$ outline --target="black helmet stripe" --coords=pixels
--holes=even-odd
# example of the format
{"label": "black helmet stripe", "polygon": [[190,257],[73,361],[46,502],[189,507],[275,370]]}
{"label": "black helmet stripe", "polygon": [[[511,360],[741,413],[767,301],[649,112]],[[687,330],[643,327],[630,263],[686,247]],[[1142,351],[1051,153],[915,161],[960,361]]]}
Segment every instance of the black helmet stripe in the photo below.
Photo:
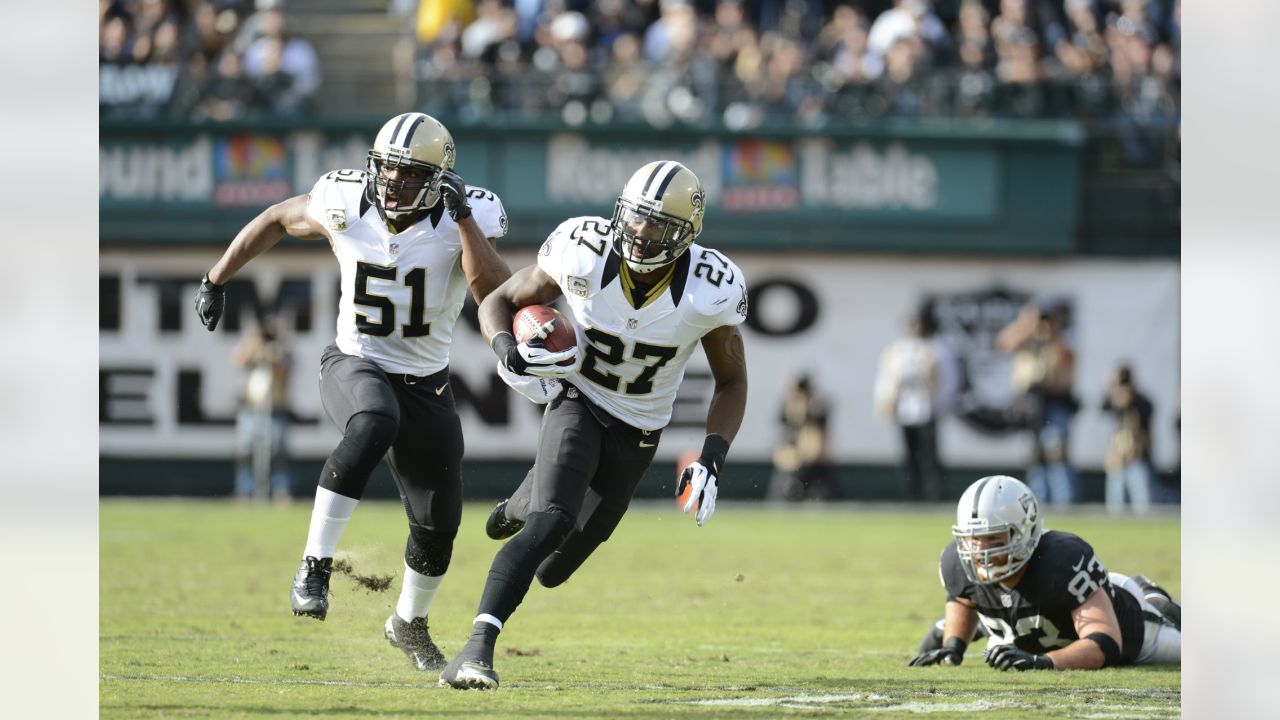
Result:
{"label": "black helmet stripe", "polygon": [[979,504],[982,493],[986,486],[993,478],[988,477],[983,479],[977,488],[974,494],[972,512],[972,518],[976,519],[978,516]]}
{"label": "black helmet stripe", "polygon": [[670,161],[657,163],[647,180],[642,190],[642,196],[648,196],[649,191],[656,179],[664,168],[670,165]]}
{"label": "black helmet stripe", "polygon": [[654,201],[661,201],[667,188],[678,173],[682,167],[679,163],[673,162],[671,167],[654,194]]}
{"label": "black helmet stripe", "polygon": [[[655,169],[646,182],[642,194],[647,200],[655,202],[660,201],[667,187],[682,166],[676,161],[666,161]],[[651,194],[649,189],[654,188],[655,182],[659,183]]]}
{"label": "black helmet stripe", "polygon": [[426,115],[421,114],[417,114],[417,116],[407,130],[402,143],[405,148],[409,148],[411,140],[415,131],[426,119]]}
{"label": "black helmet stripe", "polygon": [[400,115],[389,142],[394,145],[396,142],[396,138],[399,134],[401,128],[405,122],[413,113],[405,113]]}

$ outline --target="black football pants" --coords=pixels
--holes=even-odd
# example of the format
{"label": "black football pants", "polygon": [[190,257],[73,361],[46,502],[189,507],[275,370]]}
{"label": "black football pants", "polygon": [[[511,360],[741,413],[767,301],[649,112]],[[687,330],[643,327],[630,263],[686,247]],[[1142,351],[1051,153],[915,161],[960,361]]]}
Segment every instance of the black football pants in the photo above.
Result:
{"label": "black football pants", "polygon": [[[447,368],[427,377],[386,373],[372,361],[345,354],[331,344],[322,355],[320,385],[322,403],[331,420],[347,435],[367,424],[359,418],[363,414],[393,421],[394,438],[385,454],[407,514],[409,529],[405,561],[415,571],[430,575],[442,575],[448,568],[454,539],[460,523],[462,503],[461,461],[464,449],[461,424],[456,411]],[[358,499],[363,494],[367,473],[360,482],[329,489]]]}
{"label": "black football pants", "polygon": [[620,522],[639,482],[653,460],[662,431],[646,432],[616,420],[570,385],[545,411],[535,463],[508,503],[507,516],[525,521],[525,528],[500,550],[492,565],[479,610],[505,621],[523,599],[535,575],[548,588],[564,583],[602,542],[606,541]]}

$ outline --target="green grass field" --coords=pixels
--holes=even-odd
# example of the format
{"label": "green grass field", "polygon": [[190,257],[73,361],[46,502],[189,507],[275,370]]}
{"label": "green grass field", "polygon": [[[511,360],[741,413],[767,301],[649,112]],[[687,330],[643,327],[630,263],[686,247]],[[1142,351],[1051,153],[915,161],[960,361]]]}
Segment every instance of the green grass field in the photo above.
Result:
{"label": "green grass field", "polygon": [[[937,575],[937,554],[949,538],[950,513],[893,511],[836,506],[772,509],[759,505],[723,505],[704,529],[666,503],[635,506],[616,533],[568,584],[551,591],[536,585],[503,633],[496,660],[503,686],[492,694],[437,688],[437,675],[418,673],[381,635],[399,590],[406,522],[399,504],[366,502],[357,510],[338,551],[363,575],[398,575],[390,590],[370,593],[335,572],[329,618],[323,623],[291,616],[287,592],[307,531],[310,503],[273,507],[207,502],[102,500],[100,514],[100,712],[107,717],[504,717],[611,718],[835,716],[902,717],[935,712],[947,717],[1167,718],[1179,715],[1180,669],[1143,667],[1060,673],[998,673],[981,663],[981,642],[959,668],[905,668],[928,622],[940,616],[944,599]],[[1110,570],[1145,573],[1180,596],[1180,529],[1176,517],[1116,522],[1098,516],[1050,516],[1048,526],[1084,535]],[[482,534],[487,505],[470,505],[456,544],[453,565],[432,610],[432,635],[450,657],[466,639],[488,566],[499,545]]]}

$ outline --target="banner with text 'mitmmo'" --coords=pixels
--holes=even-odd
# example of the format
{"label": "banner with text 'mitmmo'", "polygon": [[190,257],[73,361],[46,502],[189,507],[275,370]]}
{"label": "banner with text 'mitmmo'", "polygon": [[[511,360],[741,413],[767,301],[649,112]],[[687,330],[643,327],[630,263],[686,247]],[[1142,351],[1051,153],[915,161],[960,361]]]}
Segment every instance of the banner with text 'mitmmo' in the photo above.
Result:
{"label": "banner with text 'mitmmo'", "polygon": [[[1026,434],[997,421],[1013,399],[1009,357],[994,351],[994,337],[1030,298],[1054,297],[1066,304],[1069,320],[1068,338],[1077,355],[1076,390],[1083,404],[1074,421],[1070,452],[1082,467],[1100,467],[1115,423],[1100,408],[1108,376],[1121,361],[1132,366],[1137,384],[1154,402],[1153,439],[1157,464],[1166,469],[1178,461],[1179,269],[1176,261],[1056,261],[734,253],[749,282],[750,317],[744,328],[750,378],[748,414],[731,453],[738,458],[767,461],[779,437],[780,403],[785,386],[797,375],[806,373],[830,403],[830,446],[834,461],[848,463],[891,463],[901,452],[898,431],[877,419],[872,408],[873,387],[881,350],[904,332],[908,316],[927,303],[961,370],[962,392],[941,430],[942,455],[950,465],[1021,465],[1030,451]],[[234,448],[234,419],[246,379],[231,361],[236,344],[260,312],[279,316],[291,350],[289,449],[296,457],[325,457],[340,438],[320,404],[317,382],[319,354],[333,340],[339,284],[337,264],[327,250],[277,250],[255,260],[229,286],[227,315],[215,333],[204,330],[192,310],[192,298],[202,273],[216,260],[217,251],[104,250],[100,259],[100,453],[114,457],[229,458]],[[470,458],[526,458],[534,453],[541,409],[506,389],[495,372],[495,359],[476,329],[472,304],[455,329],[451,368]],[[684,449],[700,447],[706,410],[715,386],[704,357],[697,351],[690,363],[658,456],[671,459]],[[513,269],[529,263],[533,255],[522,251],[506,256]]]}

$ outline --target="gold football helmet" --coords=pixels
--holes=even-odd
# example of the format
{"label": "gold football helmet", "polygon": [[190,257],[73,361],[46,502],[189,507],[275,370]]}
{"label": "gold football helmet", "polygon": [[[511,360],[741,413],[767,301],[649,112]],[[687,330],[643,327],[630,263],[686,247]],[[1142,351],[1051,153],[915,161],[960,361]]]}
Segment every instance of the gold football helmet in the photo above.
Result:
{"label": "gold football helmet", "polygon": [[[393,218],[433,207],[440,199],[439,187],[442,173],[453,168],[455,161],[455,144],[449,131],[436,119],[423,113],[411,112],[393,117],[382,126],[368,155],[368,176],[365,195],[385,217]],[[413,176],[409,178],[392,179],[389,174]]]}
{"label": "gold football helmet", "polygon": [[647,272],[671,263],[687,250],[701,232],[705,207],[705,195],[698,177],[683,164],[673,161],[657,161],[645,165],[631,176],[616,203],[611,225],[614,237],[614,249],[627,263],[629,267],[639,272]]}

